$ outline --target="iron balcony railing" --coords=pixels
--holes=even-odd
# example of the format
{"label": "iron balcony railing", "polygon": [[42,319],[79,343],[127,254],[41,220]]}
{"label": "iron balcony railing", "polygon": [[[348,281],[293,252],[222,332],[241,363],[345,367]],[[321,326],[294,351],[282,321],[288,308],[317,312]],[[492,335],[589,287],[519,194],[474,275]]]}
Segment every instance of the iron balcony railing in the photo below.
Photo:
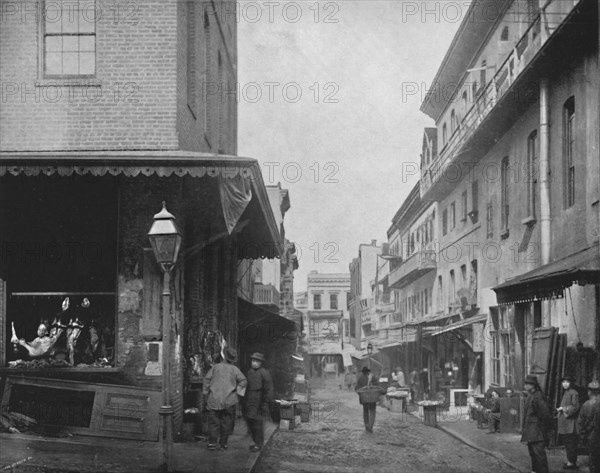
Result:
{"label": "iron balcony railing", "polygon": [[[507,94],[513,84],[559,26],[580,2],[580,0],[551,0],[543,7],[492,78],[483,88],[478,90],[473,98],[473,104],[439,153],[422,173],[420,182],[421,192],[424,194],[442,178],[444,171],[460,154],[467,142],[494,108],[501,98]],[[461,90],[460,86],[457,91]]]}

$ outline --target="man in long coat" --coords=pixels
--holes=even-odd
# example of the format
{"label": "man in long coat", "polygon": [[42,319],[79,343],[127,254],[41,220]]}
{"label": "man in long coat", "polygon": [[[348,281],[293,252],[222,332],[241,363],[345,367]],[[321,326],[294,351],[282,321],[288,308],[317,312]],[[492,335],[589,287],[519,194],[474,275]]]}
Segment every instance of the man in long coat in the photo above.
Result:
{"label": "man in long coat", "polygon": [[228,437],[233,433],[238,395],[245,388],[247,381],[241,371],[233,364],[237,357],[236,350],[229,348],[225,348],[224,353],[225,360],[215,365],[209,370],[204,379],[203,391],[204,395],[208,395],[207,402],[207,408],[209,412],[208,425],[209,437],[208,450],[217,450],[217,440],[219,438],[220,450],[228,450]]}
{"label": "man in long coat", "polygon": [[263,447],[264,439],[264,430],[263,421],[269,411],[269,404],[273,399],[273,382],[270,374],[262,365],[265,359],[263,354],[256,352],[251,357],[251,367],[247,373],[248,385],[244,404],[247,423],[254,442],[250,447],[250,451],[257,452]]}
{"label": "man in long coat", "polygon": [[577,426],[579,434],[582,439],[587,439],[590,464],[590,473],[600,473],[600,383],[593,381],[588,386],[588,392],[589,400],[583,404],[578,420]]}
{"label": "man in long coat", "polygon": [[524,411],[524,421],[521,442],[527,443],[529,454],[531,459],[532,471],[536,473],[549,473],[549,468],[545,448],[548,442],[549,433],[553,421],[550,409],[546,400],[540,389],[536,375],[527,375],[524,382],[524,388],[529,394],[525,402]]}
{"label": "man in long coat", "polygon": [[[368,432],[372,432],[375,420],[377,402],[367,403],[363,403],[359,397],[359,401],[363,407],[363,417],[365,428]],[[359,377],[355,387],[355,391],[358,391],[359,389],[369,385],[376,386],[378,385],[378,379],[372,376],[371,371],[368,367],[362,367],[362,373]]]}
{"label": "man in long coat", "polygon": [[566,470],[574,470],[578,469],[577,462],[578,440],[576,429],[576,422],[580,407],[579,400],[579,394],[573,387],[574,380],[569,376],[564,376],[562,380],[562,386],[564,391],[560,406],[557,410],[558,414],[557,425],[557,432],[562,438],[565,446],[567,461],[562,467]]}

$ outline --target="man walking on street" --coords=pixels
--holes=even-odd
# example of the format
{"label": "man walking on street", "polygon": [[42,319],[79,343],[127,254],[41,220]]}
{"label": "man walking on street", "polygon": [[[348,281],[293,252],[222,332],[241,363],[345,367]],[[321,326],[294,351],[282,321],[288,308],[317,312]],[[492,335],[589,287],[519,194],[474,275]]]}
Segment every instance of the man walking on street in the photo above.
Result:
{"label": "man walking on street", "polygon": [[527,375],[524,382],[524,388],[529,394],[525,402],[524,411],[524,421],[521,442],[527,443],[529,454],[531,459],[532,471],[536,473],[549,473],[549,468],[545,448],[549,439],[549,434],[553,421],[551,414],[550,409],[544,396],[540,389],[536,375]]}
{"label": "man walking on street", "polygon": [[579,411],[579,394],[573,387],[574,380],[569,376],[564,376],[562,380],[562,385],[564,392],[560,406],[557,410],[558,414],[557,425],[557,433],[561,436],[565,446],[567,461],[562,467],[566,470],[574,470],[578,469],[577,462],[578,438],[576,428],[576,422]]}
{"label": "man walking on street", "polygon": [[248,384],[248,388],[245,401],[245,414],[247,422],[254,444],[250,446],[250,451],[257,452],[263,447],[264,439],[264,428],[263,421],[269,412],[269,405],[273,398],[273,382],[270,374],[262,365],[265,359],[263,354],[256,352],[251,357],[251,367],[247,374]]}
{"label": "man walking on street", "polygon": [[209,413],[208,423],[209,437],[208,450],[217,450],[217,441],[219,441],[220,450],[228,450],[228,438],[233,432],[238,398],[238,394],[242,395],[247,383],[246,379],[240,370],[233,364],[236,360],[237,354],[235,350],[230,348],[225,348],[223,361],[215,365],[209,370],[204,379],[203,391],[204,395],[208,395],[207,406]]}
{"label": "man walking on street", "polygon": [[590,467],[590,473],[600,473],[600,383],[593,381],[588,386],[588,392],[589,400],[583,404],[578,420],[578,431],[582,439],[587,439]]}
{"label": "man walking on street", "polygon": [[[375,420],[377,403],[375,402],[363,403],[361,399],[360,402],[363,407],[363,416],[366,432],[372,432]],[[373,377],[369,368],[365,366],[362,369],[362,373],[359,377],[356,384],[355,391],[368,385],[377,386],[378,382],[376,378]]]}

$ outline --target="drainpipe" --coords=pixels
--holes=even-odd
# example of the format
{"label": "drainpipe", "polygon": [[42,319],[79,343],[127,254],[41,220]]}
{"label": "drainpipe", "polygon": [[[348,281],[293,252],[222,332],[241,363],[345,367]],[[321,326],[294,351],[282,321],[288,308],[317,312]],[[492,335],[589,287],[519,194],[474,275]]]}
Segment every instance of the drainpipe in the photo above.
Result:
{"label": "drainpipe", "polygon": [[[550,263],[551,236],[550,186],[550,161],[549,110],[549,87],[547,78],[540,79],[540,146],[539,165],[540,187],[540,226],[541,266]],[[542,323],[544,327],[550,327],[550,304],[547,300],[542,303]]]}

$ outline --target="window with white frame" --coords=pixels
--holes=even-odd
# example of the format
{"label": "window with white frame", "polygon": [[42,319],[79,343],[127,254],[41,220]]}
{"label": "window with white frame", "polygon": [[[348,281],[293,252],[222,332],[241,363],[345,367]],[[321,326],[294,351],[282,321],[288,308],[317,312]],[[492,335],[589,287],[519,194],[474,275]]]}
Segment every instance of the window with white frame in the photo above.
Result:
{"label": "window with white frame", "polygon": [[96,9],[94,0],[67,0],[63,1],[44,2],[43,8],[44,15],[41,15],[43,28],[43,71],[44,77],[52,78],[61,77],[93,77],[96,72]]}

